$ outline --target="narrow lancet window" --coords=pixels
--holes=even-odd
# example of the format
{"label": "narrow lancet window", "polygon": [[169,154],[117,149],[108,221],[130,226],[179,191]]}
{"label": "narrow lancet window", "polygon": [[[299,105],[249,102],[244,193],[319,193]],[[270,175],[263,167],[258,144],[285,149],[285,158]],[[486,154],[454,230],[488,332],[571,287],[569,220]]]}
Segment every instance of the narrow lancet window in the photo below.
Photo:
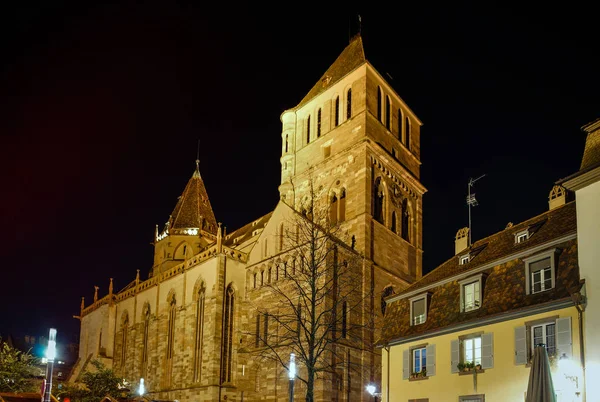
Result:
{"label": "narrow lancet window", "polygon": [[311,119],[310,114],[307,118],[306,130],[307,136],[307,144],[310,143],[311,139],[310,138],[310,121]]}
{"label": "narrow lancet window", "polygon": [[126,363],[127,351],[127,333],[129,321],[128,316],[125,316],[125,317],[122,324],[121,354],[121,367],[124,368]]}
{"label": "narrow lancet window", "polygon": [[390,130],[391,120],[391,107],[390,100],[389,96],[386,96],[385,111],[385,125],[388,130]]}
{"label": "narrow lancet window", "polygon": [[340,192],[339,206],[338,211],[338,222],[342,222],[345,221],[346,200],[346,192],[343,188]]}
{"label": "narrow lancet window", "polygon": [[330,218],[330,223],[334,226],[337,222],[338,204],[338,200],[336,194],[332,194],[330,201],[330,208],[329,212]]}
{"label": "narrow lancet window", "polygon": [[149,337],[150,315],[150,309],[148,305],[144,314],[143,332],[142,351],[141,377],[146,377],[146,373],[148,364],[148,347]]}
{"label": "narrow lancet window", "polygon": [[339,112],[340,100],[338,95],[335,100],[335,109],[334,122],[336,128],[339,124]]}
{"label": "narrow lancet window", "polygon": [[401,233],[401,237],[408,242],[410,242],[410,212],[408,208],[408,203],[407,199],[404,199],[402,205],[402,212]]}
{"label": "narrow lancet window", "polygon": [[317,113],[317,137],[320,137],[321,135],[321,117],[322,113],[320,108]]}
{"label": "narrow lancet window", "polygon": [[349,119],[351,118],[352,114],[352,90],[350,89],[349,88],[347,92],[346,107],[346,118]]}
{"label": "narrow lancet window", "polygon": [[381,89],[378,85],[377,90],[377,120],[381,122],[382,122],[382,94]]}
{"label": "narrow lancet window", "polygon": [[384,225],[384,210],[385,192],[385,188],[382,182],[380,177],[378,177],[375,182],[374,185],[373,202],[374,206],[373,211],[373,215],[376,220]]}
{"label": "narrow lancet window", "polygon": [[196,327],[196,333],[194,353],[194,382],[199,382],[201,377],[202,353],[203,331],[203,326],[204,322],[203,320],[204,312],[205,290],[203,286],[198,294],[197,306]]}
{"label": "narrow lancet window", "polygon": [[231,284],[226,288],[225,306],[223,320],[223,347],[221,371],[221,384],[231,382],[232,378],[232,356],[233,332],[235,297],[234,290]]}
{"label": "narrow lancet window", "polygon": [[405,120],[405,144],[408,150],[410,151],[411,149],[411,138],[410,140],[411,129],[410,122],[408,117],[406,117]]}
{"label": "narrow lancet window", "polygon": [[397,233],[397,216],[395,210],[394,212],[393,210],[391,220],[392,218],[391,224],[391,228],[392,232]]}

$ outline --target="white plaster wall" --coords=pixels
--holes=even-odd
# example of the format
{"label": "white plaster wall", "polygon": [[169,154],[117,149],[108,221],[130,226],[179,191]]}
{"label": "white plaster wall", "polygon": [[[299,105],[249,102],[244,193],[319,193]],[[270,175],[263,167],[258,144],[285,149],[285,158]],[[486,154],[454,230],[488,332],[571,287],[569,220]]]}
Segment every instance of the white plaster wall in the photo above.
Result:
{"label": "white plaster wall", "polygon": [[580,275],[586,281],[587,303],[584,320],[585,326],[586,383],[587,401],[600,401],[600,385],[598,381],[600,377],[600,344],[596,337],[600,332],[600,181],[576,191],[579,257]]}

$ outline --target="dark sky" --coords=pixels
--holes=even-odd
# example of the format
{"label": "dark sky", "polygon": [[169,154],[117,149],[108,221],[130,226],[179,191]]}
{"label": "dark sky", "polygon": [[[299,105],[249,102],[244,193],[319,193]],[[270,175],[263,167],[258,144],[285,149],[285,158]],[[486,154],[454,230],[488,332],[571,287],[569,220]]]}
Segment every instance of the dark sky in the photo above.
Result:
{"label": "dark sky", "polygon": [[430,3],[408,8],[400,2],[394,11],[383,7],[333,11],[285,2],[272,9],[226,5],[209,9],[205,3],[148,2],[144,5],[126,1],[100,5],[53,1],[43,5],[21,1],[1,10],[0,113],[2,191],[1,205],[0,334],[46,333],[48,327],[56,326],[63,341],[78,333],[77,313],[82,295],[89,304],[96,284],[104,296],[111,276],[117,290],[135,278],[136,268],[146,275],[152,263],[154,224],[163,225],[194,169],[197,143],[200,139],[201,172],[216,216],[230,231],[266,213],[277,204],[280,174],[281,112],[296,105],[348,43],[349,32],[356,33],[360,13],[366,55],[422,121],[422,182],[428,190],[424,197],[424,268],[426,272],[453,255],[456,229],[467,225],[466,191],[469,178],[487,175],[475,185],[479,205],[473,211],[473,238],[478,239],[547,210],[547,194],[556,180],[577,171],[585,139],[580,127],[600,116],[597,42],[586,48],[586,42],[597,40],[591,10],[500,8],[489,5],[478,9],[449,3],[441,9]]}

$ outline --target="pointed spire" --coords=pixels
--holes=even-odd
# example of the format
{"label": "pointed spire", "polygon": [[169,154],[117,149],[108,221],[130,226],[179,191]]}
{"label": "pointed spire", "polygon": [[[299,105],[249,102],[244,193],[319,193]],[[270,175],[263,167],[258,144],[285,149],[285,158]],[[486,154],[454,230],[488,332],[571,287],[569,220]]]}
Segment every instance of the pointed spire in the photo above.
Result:
{"label": "pointed spire", "polygon": [[113,278],[110,278],[109,289],[109,295],[112,296],[113,290]]}
{"label": "pointed spire", "polygon": [[170,234],[177,234],[193,234],[198,235],[202,229],[215,235],[217,231],[217,223],[208,196],[205,186],[200,174],[199,167],[199,159],[196,159],[196,168],[192,176],[188,182],[175,207],[169,220],[169,230]]}
{"label": "pointed spire", "polygon": [[302,100],[298,106],[300,106],[308,102],[320,93],[324,91],[338,81],[361,65],[366,61],[362,38],[360,32],[350,39],[350,43],[346,47],[317,83],[313,87],[307,95]]}
{"label": "pointed spire", "polygon": [[98,292],[99,288],[98,286],[94,286],[95,291],[94,294],[93,300],[95,303],[98,299]]}
{"label": "pointed spire", "polygon": [[139,285],[140,279],[140,271],[138,268],[135,281],[136,282],[136,286]]}
{"label": "pointed spire", "polygon": [[83,314],[83,312],[85,305],[84,303],[85,297],[82,297],[81,299],[80,312],[80,316],[84,315]]}
{"label": "pointed spire", "polygon": [[221,222],[218,223],[217,238],[217,251],[218,253],[222,252],[222,240],[223,236],[222,235],[222,231]]}

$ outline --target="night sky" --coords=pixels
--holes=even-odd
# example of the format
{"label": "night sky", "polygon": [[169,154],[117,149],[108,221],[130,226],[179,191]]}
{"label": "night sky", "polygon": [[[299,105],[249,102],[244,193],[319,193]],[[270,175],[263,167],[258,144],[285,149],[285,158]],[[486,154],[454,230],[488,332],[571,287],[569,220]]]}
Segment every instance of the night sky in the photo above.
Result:
{"label": "night sky", "polygon": [[231,231],[272,210],[277,202],[280,176],[281,112],[297,105],[348,43],[349,35],[357,32],[359,13],[366,56],[424,123],[421,133],[422,182],[428,190],[424,197],[424,267],[425,273],[454,254],[454,234],[469,221],[465,201],[468,179],[487,175],[474,185],[479,205],[473,209],[473,240],[478,239],[547,210],[547,195],[555,181],[577,171],[586,139],[579,127],[600,117],[597,42],[585,48],[586,41],[597,39],[591,10],[501,8],[471,8],[450,3],[440,9],[429,3],[409,8],[400,2],[396,11],[379,8],[328,11],[320,7],[283,3],[272,9],[226,5],[221,9],[201,3],[149,2],[143,5],[125,1],[110,6],[53,1],[43,5],[19,1],[0,12],[1,45],[0,68],[1,198],[0,335],[45,334],[50,326],[58,327],[59,341],[72,340],[77,334],[80,297],[91,303],[94,285],[100,286],[100,296],[106,294],[110,276],[114,278],[117,291],[135,278],[137,268],[145,279],[152,265],[154,225],[163,226],[194,169],[198,139],[200,143],[200,168],[217,219]]}

